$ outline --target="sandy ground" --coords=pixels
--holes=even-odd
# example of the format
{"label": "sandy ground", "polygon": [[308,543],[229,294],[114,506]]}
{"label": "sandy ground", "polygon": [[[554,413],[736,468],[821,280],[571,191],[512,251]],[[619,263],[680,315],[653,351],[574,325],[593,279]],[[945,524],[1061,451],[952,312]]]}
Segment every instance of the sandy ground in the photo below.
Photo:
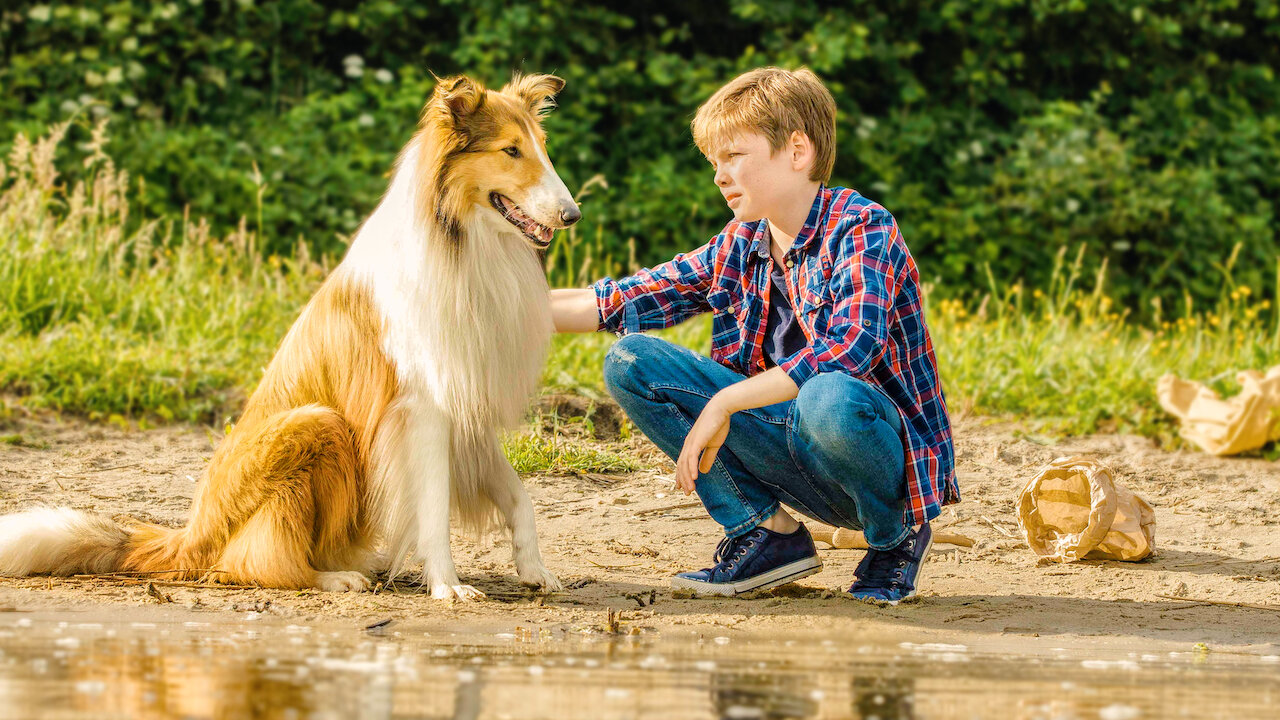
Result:
{"label": "sandy ground", "polygon": [[[566,593],[537,598],[517,584],[505,539],[479,543],[455,538],[454,552],[461,576],[491,596],[485,602],[434,602],[411,586],[358,594],[161,586],[152,594],[145,585],[113,580],[61,578],[0,579],[0,611],[28,611],[51,617],[73,612],[120,618],[231,620],[253,611],[296,623],[399,621],[480,630],[529,626],[602,629],[609,609],[622,611],[621,632],[790,634],[816,632],[959,642],[1057,646],[1190,649],[1197,643],[1258,654],[1280,653],[1280,468],[1262,459],[1217,459],[1189,450],[1166,452],[1140,436],[1102,435],[1053,441],[1024,433],[1019,425],[972,417],[955,422],[962,503],[946,508],[935,526],[976,539],[970,550],[935,544],[919,601],[886,609],[842,598],[863,551],[825,549],[823,571],[794,585],[747,600],[673,598],[667,579],[678,571],[706,566],[721,533],[698,507],[668,509],[691,500],[672,489],[672,466],[644,439],[617,440],[617,422],[607,406],[594,424],[592,442],[643,457],[652,469],[628,475],[533,475],[524,479],[535,504],[545,561],[566,585]],[[49,503],[180,525],[218,435],[207,428],[184,426],[138,431],[46,416],[9,420],[0,449],[0,512]],[[1084,453],[1103,459],[1115,470],[1116,478],[1157,507],[1157,556],[1140,563],[1088,562],[1042,565],[1019,537],[1013,507],[1019,489],[1044,463],[1057,457]],[[1204,604],[1198,599],[1258,604],[1271,609]],[[564,400],[561,411],[573,414],[576,402]],[[567,432],[586,433],[585,426],[569,424]]]}

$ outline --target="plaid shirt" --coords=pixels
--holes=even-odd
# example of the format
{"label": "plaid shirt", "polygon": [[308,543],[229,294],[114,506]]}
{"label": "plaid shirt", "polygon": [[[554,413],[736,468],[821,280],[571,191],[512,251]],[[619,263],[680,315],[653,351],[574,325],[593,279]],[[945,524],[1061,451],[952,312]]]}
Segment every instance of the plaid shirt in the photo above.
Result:
{"label": "plaid shirt", "polygon": [[[942,505],[958,502],[951,431],[932,344],[924,319],[917,268],[890,212],[852,189],[821,187],[803,227],[784,257],[789,299],[808,345],[778,363],[799,387],[820,372],[843,372],[876,386],[898,406],[906,429],[905,458],[907,493],[904,520],[912,525],[936,518]],[[763,352],[770,295],[770,236],[767,222],[733,223],[702,247],[620,280],[605,277],[594,284],[601,329],[623,334],[670,327],[702,312],[713,311],[711,359],[747,377],[766,370]]]}

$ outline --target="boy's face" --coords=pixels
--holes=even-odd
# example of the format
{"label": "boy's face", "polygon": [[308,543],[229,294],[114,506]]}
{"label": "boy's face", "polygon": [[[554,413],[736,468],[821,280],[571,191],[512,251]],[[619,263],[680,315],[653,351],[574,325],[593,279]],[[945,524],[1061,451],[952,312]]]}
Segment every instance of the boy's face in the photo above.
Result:
{"label": "boy's face", "polygon": [[733,212],[735,220],[749,222],[768,217],[778,218],[778,211],[812,184],[807,175],[812,152],[808,139],[802,133],[793,133],[791,140],[775,153],[771,149],[767,137],[757,132],[743,131],[715,151],[710,158],[715,171],[714,180],[728,206]]}

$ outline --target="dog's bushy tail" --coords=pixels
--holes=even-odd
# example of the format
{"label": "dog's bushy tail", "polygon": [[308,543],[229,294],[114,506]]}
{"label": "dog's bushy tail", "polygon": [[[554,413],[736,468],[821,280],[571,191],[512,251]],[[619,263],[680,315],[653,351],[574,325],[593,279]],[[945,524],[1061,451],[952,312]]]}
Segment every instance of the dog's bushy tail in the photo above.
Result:
{"label": "dog's bushy tail", "polygon": [[118,570],[129,548],[130,531],[108,516],[65,508],[41,507],[0,517],[0,576],[20,577],[34,575],[51,575],[66,576],[79,573],[103,573]]}

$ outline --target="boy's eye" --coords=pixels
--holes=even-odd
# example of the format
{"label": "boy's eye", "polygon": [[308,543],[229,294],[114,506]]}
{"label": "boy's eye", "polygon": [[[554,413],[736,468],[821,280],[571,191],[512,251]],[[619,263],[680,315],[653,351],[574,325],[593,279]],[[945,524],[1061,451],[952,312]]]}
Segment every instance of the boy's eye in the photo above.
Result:
{"label": "boy's eye", "polygon": [[503,149],[506,154],[513,158],[520,158],[520,153],[519,149],[515,146],[511,146]]}

